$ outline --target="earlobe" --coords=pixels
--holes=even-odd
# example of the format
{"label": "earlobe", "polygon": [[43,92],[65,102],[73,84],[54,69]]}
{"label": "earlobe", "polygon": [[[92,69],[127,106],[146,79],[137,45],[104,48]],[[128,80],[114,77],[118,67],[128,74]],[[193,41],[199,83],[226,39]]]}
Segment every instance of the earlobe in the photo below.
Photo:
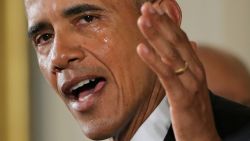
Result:
{"label": "earlobe", "polygon": [[155,5],[155,7],[160,8],[161,8],[161,10],[167,14],[168,14],[168,15],[172,20],[175,23],[179,26],[181,25],[182,17],[182,13],[180,8],[176,0],[156,0],[153,5]]}

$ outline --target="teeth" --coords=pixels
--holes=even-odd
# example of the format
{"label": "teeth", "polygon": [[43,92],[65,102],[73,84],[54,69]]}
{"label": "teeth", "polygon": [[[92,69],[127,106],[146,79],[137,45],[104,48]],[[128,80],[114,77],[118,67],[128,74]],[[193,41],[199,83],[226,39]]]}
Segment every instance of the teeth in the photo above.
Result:
{"label": "teeth", "polygon": [[85,85],[86,84],[91,83],[89,82],[93,80],[88,80],[90,79],[86,80],[85,80],[79,83],[75,86],[72,88],[71,87],[71,92]]}
{"label": "teeth", "polygon": [[96,80],[94,79],[89,80],[93,82]]}

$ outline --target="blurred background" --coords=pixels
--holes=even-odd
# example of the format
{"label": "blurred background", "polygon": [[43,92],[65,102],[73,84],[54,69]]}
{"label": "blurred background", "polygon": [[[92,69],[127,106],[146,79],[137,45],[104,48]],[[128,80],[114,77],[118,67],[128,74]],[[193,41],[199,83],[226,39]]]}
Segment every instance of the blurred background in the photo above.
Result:
{"label": "blurred background", "polygon": [[[51,89],[41,75],[38,68],[35,54],[26,37],[26,22],[22,0],[0,0],[0,55],[0,108],[0,141],[86,141],[78,126],[64,105]],[[246,66],[250,71],[250,15],[249,0],[198,0],[178,0],[183,12],[183,22],[182,26],[192,40],[198,41],[199,44],[224,50],[238,57]]]}

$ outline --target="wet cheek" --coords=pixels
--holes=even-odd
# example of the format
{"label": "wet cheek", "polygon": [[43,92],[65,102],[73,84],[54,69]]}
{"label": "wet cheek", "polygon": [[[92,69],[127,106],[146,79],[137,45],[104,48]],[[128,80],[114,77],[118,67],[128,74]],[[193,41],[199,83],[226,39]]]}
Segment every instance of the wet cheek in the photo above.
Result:
{"label": "wet cheek", "polygon": [[95,29],[97,30],[93,31],[92,36],[91,36],[87,38],[81,40],[85,40],[85,43],[81,46],[85,46],[93,55],[97,57],[98,60],[104,63],[104,61],[105,63],[108,57],[109,59],[109,56],[114,56],[112,55],[114,50],[111,49],[115,46],[114,45],[112,38],[113,37],[108,30],[104,29],[100,30]]}
{"label": "wet cheek", "polygon": [[106,54],[109,50],[112,42],[111,40],[111,36],[112,36],[109,31],[105,28],[101,29],[97,28],[96,27],[95,32],[97,35],[95,38],[99,41],[96,42],[100,43],[99,48],[101,49],[101,53],[99,54]]}

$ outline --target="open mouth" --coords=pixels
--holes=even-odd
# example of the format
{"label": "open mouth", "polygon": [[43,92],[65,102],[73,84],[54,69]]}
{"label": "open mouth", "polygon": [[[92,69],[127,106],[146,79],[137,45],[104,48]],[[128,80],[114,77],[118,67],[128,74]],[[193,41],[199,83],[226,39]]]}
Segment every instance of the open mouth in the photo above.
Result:
{"label": "open mouth", "polygon": [[68,95],[70,99],[74,99],[75,100],[80,101],[85,98],[89,95],[94,94],[101,90],[104,86],[106,81],[106,79],[102,77],[95,77],[97,78],[86,79],[76,83],[69,88],[69,95]]}

